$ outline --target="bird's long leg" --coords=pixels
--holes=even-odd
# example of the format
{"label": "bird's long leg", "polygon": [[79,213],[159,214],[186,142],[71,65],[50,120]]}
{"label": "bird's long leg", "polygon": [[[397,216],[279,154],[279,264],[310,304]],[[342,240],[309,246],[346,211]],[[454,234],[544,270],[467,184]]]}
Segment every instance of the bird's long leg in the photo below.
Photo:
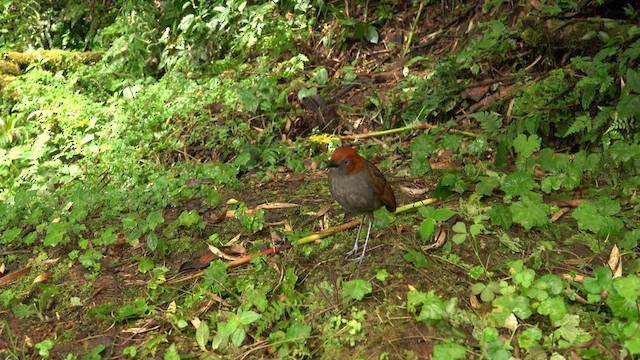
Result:
{"label": "bird's long leg", "polygon": [[361,231],[365,218],[363,218],[359,226],[356,239],[354,245],[354,247],[348,252],[345,254],[347,258],[348,257],[358,252],[359,244],[359,240],[361,233]]}
{"label": "bird's long leg", "polygon": [[364,258],[367,246],[374,220],[373,213],[368,213],[370,214],[365,215],[369,222],[367,234],[363,248],[361,255],[354,259],[353,260],[353,261],[362,262],[363,258]]}

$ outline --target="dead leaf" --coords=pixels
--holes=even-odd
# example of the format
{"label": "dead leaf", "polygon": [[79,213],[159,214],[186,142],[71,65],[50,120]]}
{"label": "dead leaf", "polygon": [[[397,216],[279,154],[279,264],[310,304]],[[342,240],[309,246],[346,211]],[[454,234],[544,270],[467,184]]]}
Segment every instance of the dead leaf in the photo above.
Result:
{"label": "dead leaf", "polygon": [[209,243],[208,247],[211,252],[221,258],[223,258],[227,260],[231,260],[232,261],[237,259],[237,257],[235,257],[228,255],[220,250],[216,247],[210,244]]}
{"label": "dead leaf", "polygon": [[65,211],[69,211],[73,205],[75,203],[73,202],[69,202],[64,208]]}
{"label": "dead leaf", "polygon": [[278,233],[272,229],[270,229],[270,233],[271,239],[272,241],[277,243],[282,241],[282,239]]}
{"label": "dead leaf", "polygon": [[292,227],[289,221],[287,220],[285,220],[284,223],[284,231],[289,232],[293,231],[292,228]]}
{"label": "dead leaf", "polygon": [[240,233],[226,243],[222,245],[224,246],[222,247],[226,247],[230,246],[235,243],[240,239],[241,235]]}
{"label": "dead leaf", "polygon": [[220,223],[226,219],[227,215],[227,207],[225,207],[218,216],[214,213],[213,212],[209,215],[211,220],[215,223]]}
{"label": "dead leaf", "polygon": [[293,203],[266,203],[257,206],[254,211],[256,210],[265,209],[276,209],[289,208],[296,207],[300,206],[300,205]]}
{"label": "dead leaf", "polygon": [[425,194],[428,190],[425,188],[412,188],[403,186],[399,186],[400,189],[407,194],[411,196],[419,196]]}
{"label": "dead leaf", "polygon": [[229,252],[236,254],[244,255],[247,251],[245,247],[241,244],[239,243],[235,243],[237,244],[233,244],[229,250]]}
{"label": "dead leaf", "polygon": [[438,232],[438,233],[434,239],[435,241],[430,244],[425,246],[424,249],[425,250],[435,249],[439,248],[445,243],[447,238],[447,234],[446,230],[442,227],[441,226]]}
{"label": "dead leaf", "polygon": [[50,273],[46,272],[39,275],[34,279],[32,283],[35,284],[44,282],[50,279]]}
{"label": "dead leaf", "polygon": [[570,274],[563,274],[560,276],[564,279],[568,281],[575,281],[581,283],[583,282],[584,278],[585,277],[579,274],[572,275]]}
{"label": "dead leaf", "polygon": [[552,222],[556,222],[556,221],[570,210],[569,206],[561,209],[559,211],[555,213],[551,216],[551,220]]}
{"label": "dead leaf", "polygon": [[610,252],[610,256],[608,260],[608,264],[610,268],[612,271],[612,276],[613,278],[617,278],[622,276],[622,268],[621,255],[619,249],[615,244]]}
{"label": "dead leaf", "polygon": [[408,286],[407,284],[409,291],[416,291],[417,289],[413,286],[409,284]]}
{"label": "dead leaf", "polygon": [[475,295],[470,295],[469,300],[470,300],[470,304],[473,309],[478,309],[481,307],[481,303],[480,302]]}
{"label": "dead leaf", "polygon": [[572,200],[560,201],[557,203],[572,207],[577,207],[584,202],[589,200],[583,199],[576,199]]}
{"label": "dead leaf", "polygon": [[332,205],[331,203],[326,203],[321,209],[314,213],[312,212],[307,214],[311,214],[309,215],[319,217],[323,216],[331,209]]}
{"label": "dead leaf", "polygon": [[0,286],[10,284],[17,281],[24,276],[29,273],[30,269],[30,266],[28,266],[24,268],[0,278]]}
{"label": "dead leaf", "polygon": [[200,320],[196,315],[191,321],[191,322],[195,329],[198,329],[199,326],[201,321]]}

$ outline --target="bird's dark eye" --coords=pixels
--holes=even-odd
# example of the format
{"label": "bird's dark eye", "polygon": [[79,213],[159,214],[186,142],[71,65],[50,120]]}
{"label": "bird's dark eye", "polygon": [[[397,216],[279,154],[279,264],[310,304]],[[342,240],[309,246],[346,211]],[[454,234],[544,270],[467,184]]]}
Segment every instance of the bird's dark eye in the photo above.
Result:
{"label": "bird's dark eye", "polygon": [[349,161],[348,159],[344,159],[340,162],[344,165],[346,165],[350,162]]}

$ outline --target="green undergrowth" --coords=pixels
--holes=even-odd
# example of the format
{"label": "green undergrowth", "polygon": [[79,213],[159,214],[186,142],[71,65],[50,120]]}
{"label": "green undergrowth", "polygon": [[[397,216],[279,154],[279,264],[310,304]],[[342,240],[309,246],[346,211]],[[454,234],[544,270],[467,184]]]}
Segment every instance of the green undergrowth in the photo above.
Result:
{"label": "green undergrowth", "polygon": [[[0,291],[0,357],[11,359],[34,358],[191,357],[212,358],[405,358],[409,359],[612,358],[640,355],[638,298],[640,291],[638,179],[640,143],[637,133],[640,91],[638,27],[614,34],[596,33],[603,46],[575,53],[557,68],[546,67],[530,73],[526,56],[511,56],[529,41],[504,15],[481,22],[457,50],[444,56],[414,55],[405,65],[402,78],[381,91],[358,75],[364,64],[355,61],[336,69],[302,51],[313,26],[333,24],[317,43],[337,51],[374,44],[396,8],[393,1],[382,1],[373,22],[345,15],[344,4],[301,1],[277,2],[227,1],[216,6],[163,4],[162,11],[148,4],[127,3],[119,10],[105,8],[87,46],[106,51],[100,63],[57,68],[45,60],[31,64],[0,93],[0,266],[19,276]],[[358,129],[346,120],[363,117],[366,129],[389,129],[426,122],[437,127],[351,143],[385,172],[402,206],[431,196],[439,201],[398,214],[378,210],[367,256],[361,265],[344,259],[357,230],[341,232],[312,244],[298,245],[296,240],[352,218],[331,201],[323,168],[328,152],[344,142],[328,136],[337,131]],[[338,125],[311,123],[310,112],[299,104],[304,97],[323,94],[328,100],[334,89],[353,86],[366,88],[358,101],[339,107]],[[0,37],[1,48],[53,45],[74,49],[83,39],[64,17],[59,28],[42,26],[46,39],[4,31]],[[491,106],[462,116],[472,103],[463,93],[466,87],[489,77],[498,68],[515,90]],[[230,267],[227,259],[216,259],[191,279],[194,269],[180,270],[214,247],[236,257],[283,245],[287,240],[294,246],[277,255],[256,257],[243,266]],[[26,31],[34,27],[26,5],[6,3],[17,10],[2,17]],[[486,2],[483,10],[506,9],[506,2]],[[32,7],[46,16],[65,9]],[[571,7],[558,5],[544,10],[551,13]],[[81,26],[84,10],[73,9]],[[486,91],[499,92],[497,82]]]}

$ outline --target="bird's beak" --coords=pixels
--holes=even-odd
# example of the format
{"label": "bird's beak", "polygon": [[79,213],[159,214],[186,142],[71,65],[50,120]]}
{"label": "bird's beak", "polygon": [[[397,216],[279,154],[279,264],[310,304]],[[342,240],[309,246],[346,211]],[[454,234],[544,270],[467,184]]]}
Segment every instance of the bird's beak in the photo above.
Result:
{"label": "bird's beak", "polygon": [[338,163],[330,159],[330,161],[329,159],[326,165],[327,168],[337,168],[339,166]]}

